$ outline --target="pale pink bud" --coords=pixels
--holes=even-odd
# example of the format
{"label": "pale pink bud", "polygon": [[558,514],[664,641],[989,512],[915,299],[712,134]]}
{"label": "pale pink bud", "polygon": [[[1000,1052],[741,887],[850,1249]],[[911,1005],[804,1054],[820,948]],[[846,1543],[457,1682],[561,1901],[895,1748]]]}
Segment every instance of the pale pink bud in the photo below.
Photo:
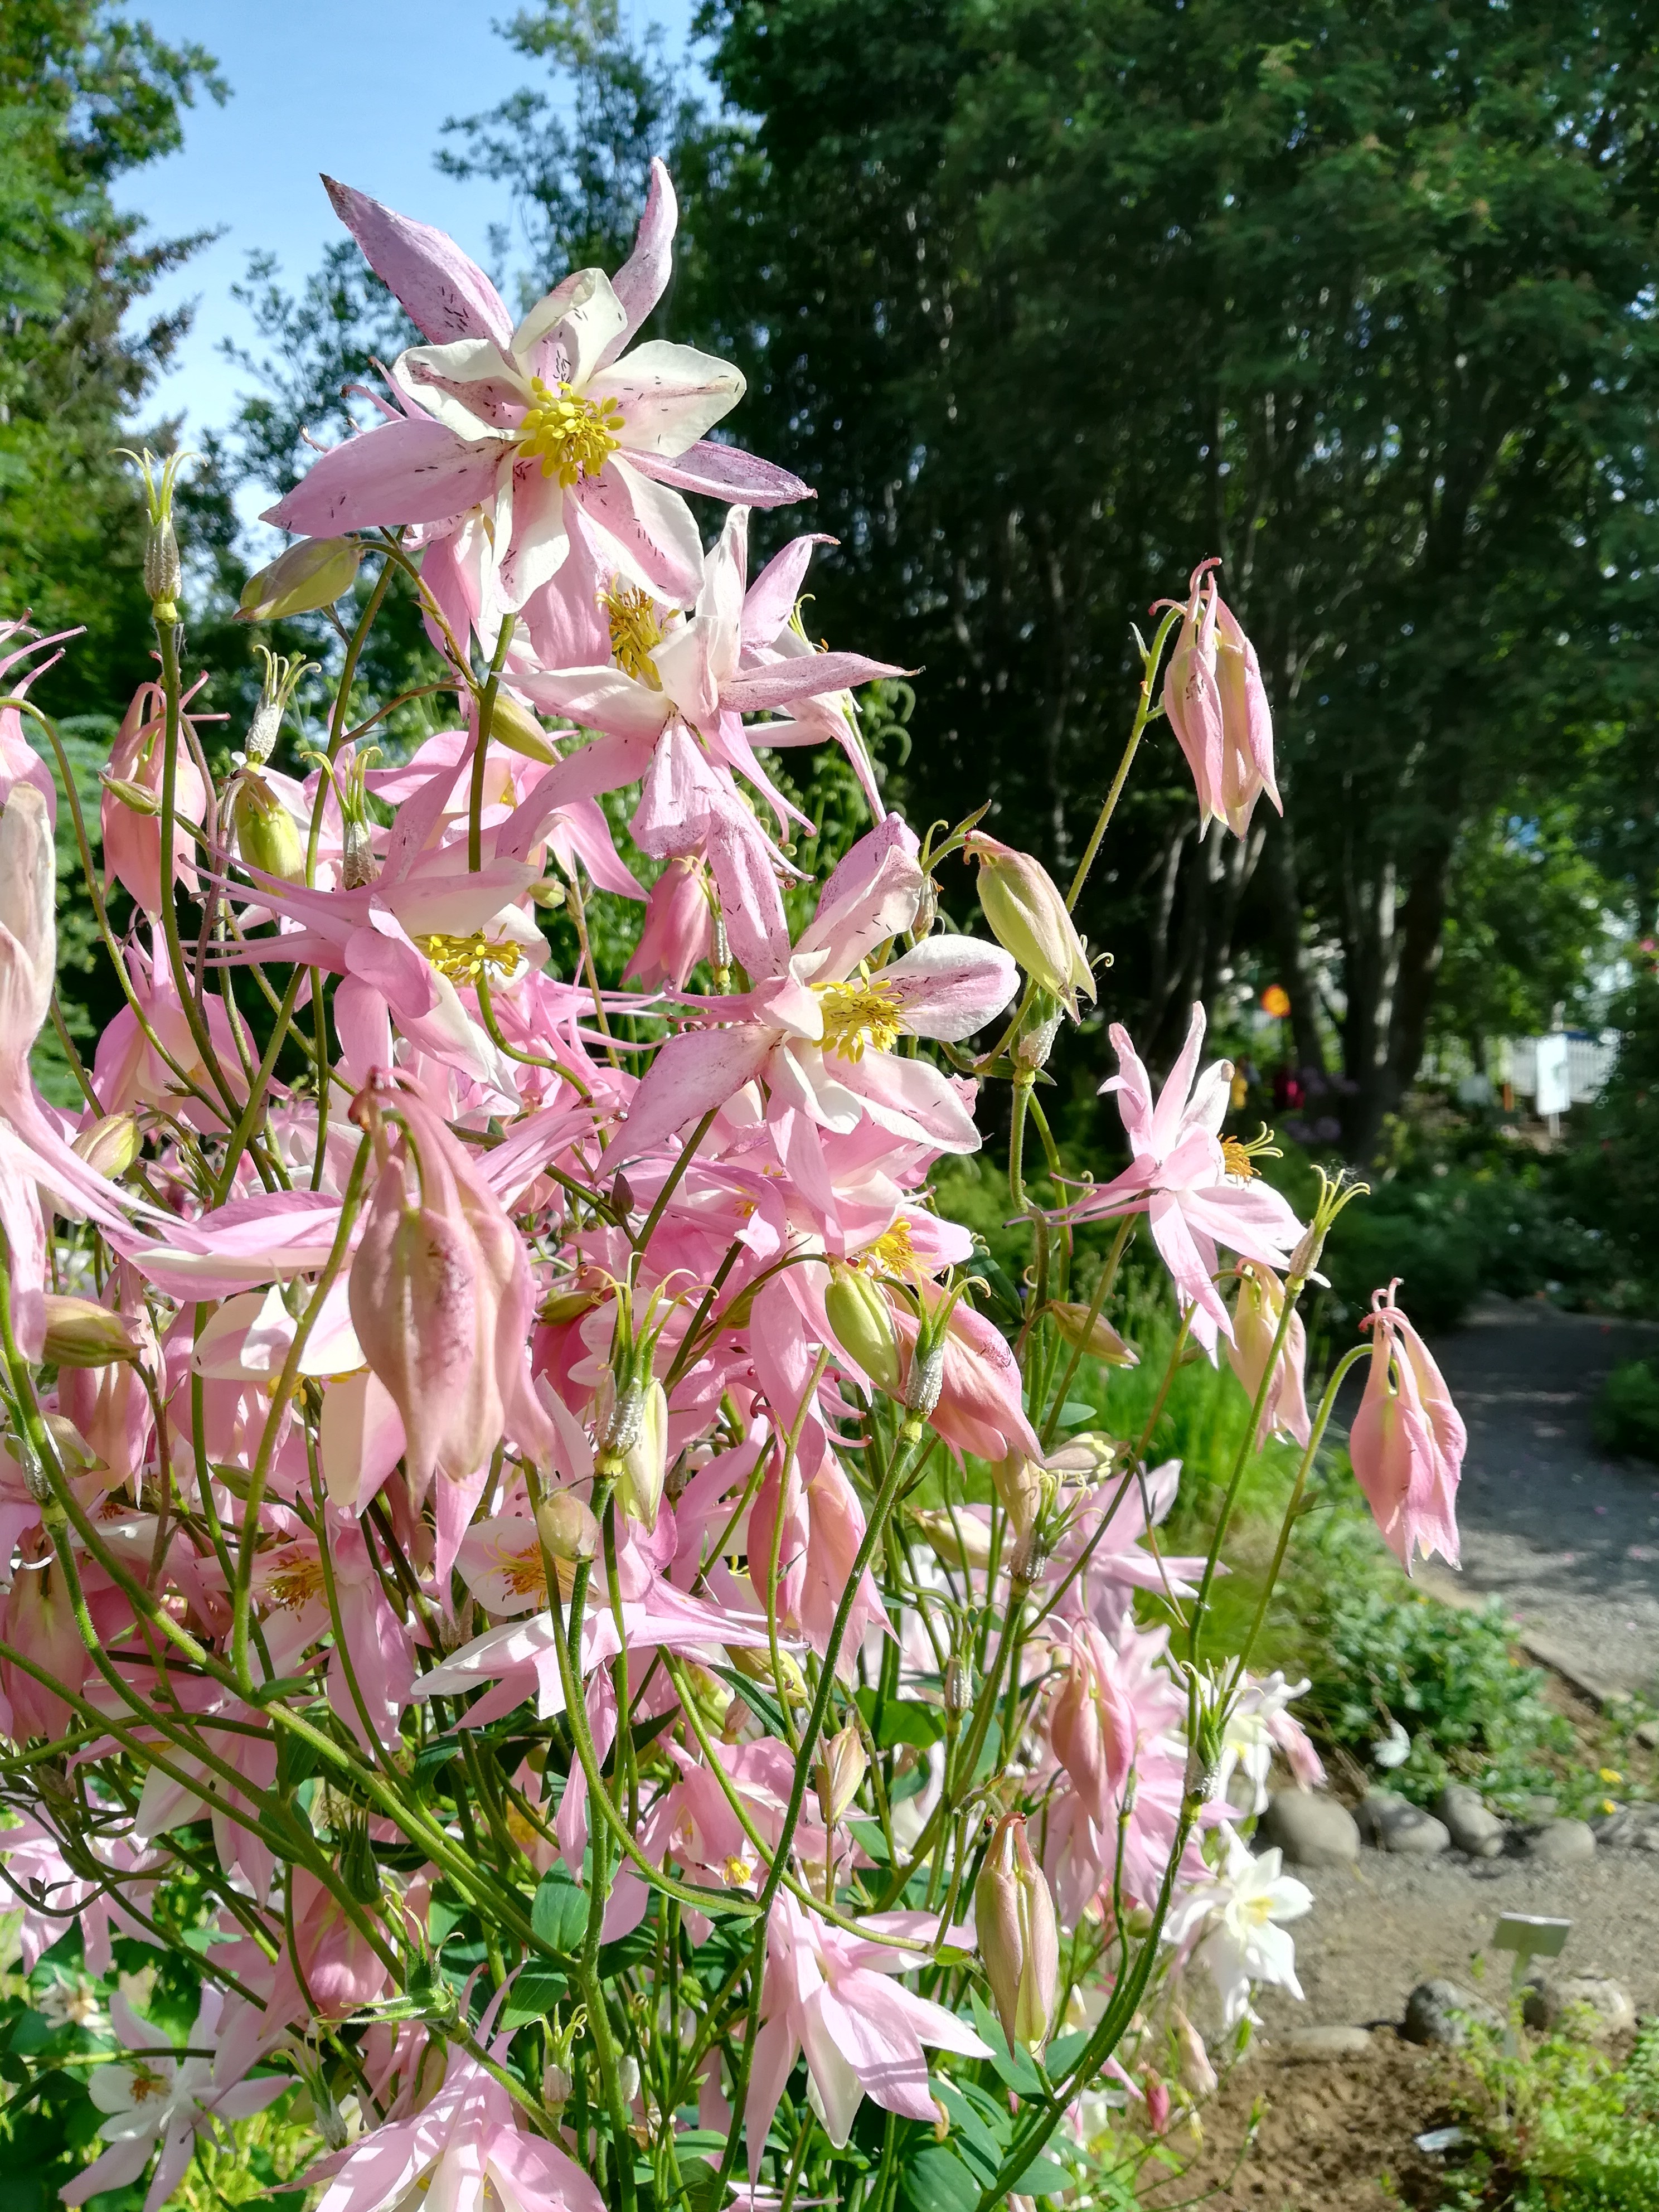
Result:
{"label": "pale pink bud", "polygon": [[1086,1625],[1075,1632],[1068,1665],[1051,1708],[1049,1723],[1050,1745],[1097,1826],[1105,1827],[1115,1816],[1115,1806],[1133,1763],[1137,1732],[1133,1712],[1119,1683],[1115,1653],[1099,1631]]}
{"label": "pale pink bud", "polygon": [[[101,805],[106,887],[118,878],[144,912],[159,915],[162,906],[160,805],[164,763],[165,703],[160,686],[145,683],[133,696],[112,750]],[[208,793],[183,738],[178,746],[174,791],[176,817],[179,823],[204,821]],[[175,828],[167,889],[179,879],[194,890],[196,878],[191,837],[183,828]],[[132,785],[150,794],[156,802],[155,814],[142,814],[110,788],[111,781]]]}
{"label": "pale pink bud", "polygon": [[1170,2117],[1171,2101],[1169,2088],[1156,2075],[1148,2072],[1142,2085],[1147,2129],[1153,2135],[1162,2136],[1167,2130]]}
{"label": "pale pink bud", "polygon": [[1052,1490],[1052,1480],[1045,1476],[1043,1468],[1023,1452],[1016,1451],[992,1465],[993,1486],[1018,1537],[1028,1535],[1043,1506],[1046,1489]]}
{"label": "pale pink bud", "polygon": [[1237,836],[1245,835],[1256,799],[1265,791],[1275,807],[1280,806],[1274,780],[1271,714],[1255,652],[1215,587],[1212,561],[1201,564],[1191,575],[1189,599],[1166,671],[1163,698],[1165,713],[1193,773],[1202,825],[1212,819],[1224,820]]}
{"label": "pale pink bud", "polygon": [[686,855],[671,860],[647,896],[644,925],[623,977],[647,989],[666,987],[682,990],[699,961],[714,962],[715,947],[713,911],[708,890],[708,869],[699,856]]}
{"label": "pale pink bud", "polygon": [[376,2001],[386,1990],[388,1971],[365,1935],[348,1916],[343,1905],[313,1875],[295,1868],[292,1879],[295,1960],[319,2021],[336,2021]]}
{"label": "pale pink bud", "polygon": [[1171,2014],[1182,2082],[1196,2097],[1207,2097],[1214,2094],[1219,2083],[1203,2039],[1182,2009],[1176,2005]]}
{"label": "pale pink bud", "polygon": [[[1241,1267],[1232,1338],[1225,1342],[1225,1355],[1253,1404],[1267,1370],[1284,1309],[1285,1285],[1271,1268],[1256,1262],[1244,1262]],[[1300,1313],[1292,1313],[1264,1404],[1258,1443],[1270,1431],[1291,1437],[1305,1447],[1310,1439],[1310,1424],[1304,1391],[1305,1333]]]}
{"label": "pale pink bud", "polygon": [[1082,1303],[1052,1301],[1048,1310],[1063,1339],[1073,1349],[1080,1350],[1113,1366],[1132,1367],[1139,1364],[1139,1354],[1103,1317]]}
{"label": "pale pink bud", "polygon": [[[4,1613],[5,1642],[70,1695],[79,1694],[91,1664],[74,1612],[64,1574],[53,1559],[39,1565],[21,1564],[15,1570]],[[0,1661],[0,1682],[12,1711],[12,1734],[19,1743],[30,1737],[57,1738],[66,1733],[75,1717],[66,1700],[10,1660]]]}
{"label": "pale pink bud", "polygon": [[968,840],[965,855],[981,862],[978,890],[981,906],[994,935],[1034,981],[1060,1000],[1075,1019],[1079,993],[1093,1000],[1097,991],[1086,953],[1061,895],[1045,869],[1031,856],[976,834]]}
{"label": "pale pink bud", "polygon": [[1059,1992],[1059,1940],[1053,1903],[1046,1879],[1030,1850],[1024,1816],[1009,1813],[999,1822],[975,1890],[975,1911],[978,1945],[1000,2018],[1011,2046],[1022,2045],[1039,2053],[1047,2041]]}
{"label": "pale pink bud", "polygon": [[819,1801],[826,1827],[836,1827],[855,1801],[867,1769],[867,1758],[858,1729],[849,1722],[829,1741],[820,1769],[818,1785]]}

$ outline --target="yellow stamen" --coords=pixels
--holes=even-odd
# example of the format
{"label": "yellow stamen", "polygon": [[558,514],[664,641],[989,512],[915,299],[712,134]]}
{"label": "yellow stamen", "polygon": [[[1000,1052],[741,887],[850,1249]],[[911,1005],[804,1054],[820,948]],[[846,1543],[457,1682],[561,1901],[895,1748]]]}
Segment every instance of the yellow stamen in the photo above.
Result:
{"label": "yellow stamen", "polygon": [[1228,1135],[1220,1139],[1224,1170],[1230,1176],[1246,1182],[1256,1176],[1249,1150],[1243,1141],[1235,1136]]}
{"label": "yellow stamen", "polygon": [[854,1062],[860,1061],[867,1044],[878,1051],[889,1051],[902,1031],[902,1015],[893,987],[882,980],[862,977],[845,981],[812,986],[820,999],[824,1049]]}
{"label": "yellow stamen", "polygon": [[908,1222],[901,1218],[857,1255],[857,1263],[876,1273],[897,1278],[908,1276],[915,1272],[916,1259]]}
{"label": "yellow stamen", "polygon": [[480,931],[465,936],[436,933],[415,939],[433,966],[454,983],[474,983],[482,973],[507,976],[516,971],[520,962],[520,950],[514,944],[492,942]]}
{"label": "yellow stamen", "polygon": [[723,1869],[724,1878],[727,1885],[733,1887],[745,1886],[752,1881],[755,1870],[752,1865],[738,1855],[732,1855],[726,1859]]}
{"label": "yellow stamen", "polygon": [[610,397],[599,404],[575,393],[568,384],[561,383],[556,396],[539,377],[530,380],[536,403],[527,411],[520,426],[518,451],[541,460],[544,477],[556,475],[566,489],[584,477],[599,474],[610,453],[618,447],[623,421],[618,403]]}
{"label": "yellow stamen", "polygon": [[526,1551],[516,1553],[503,1551],[498,1553],[497,1568],[508,1591],[516,1596],[545,1590],[545,1576],[538,1552]]}
{"label": "yellow stamen", "polygon": [[322,1593],[325,1586],[320,1560],[301,1552],[288,1558],[269,1576],[265,1586],[268,1601],[280,1610],[297,1610]]}
{"label": "yellow stamen", "polygon": [[155,2097],[165,2097],[169,2086],[165,2076],[141,2061],[135,2060],[126,2063],[131,2085],[131,2093],[134,2105],[142,2104]]}
{"label": "yellow stamen", "polygon": [[610,590],[600,596],[605,611],[614,663],[620,670],[653,690],[661,690],[661,683],[651,655],[664,636],[651,594],[614,578]]}

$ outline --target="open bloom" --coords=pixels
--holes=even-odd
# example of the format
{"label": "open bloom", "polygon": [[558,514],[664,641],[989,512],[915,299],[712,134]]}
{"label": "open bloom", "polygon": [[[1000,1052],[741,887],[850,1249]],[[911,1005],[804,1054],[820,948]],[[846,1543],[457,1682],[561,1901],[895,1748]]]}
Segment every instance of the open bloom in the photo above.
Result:
{"label": "open bloom", "polygon": [[156,2212],[172,2196],[187,2168],[198,2135],[216,2136],[219,2121],[245,2118],[262,2110],[292,2086],[286,2074],[251,2081],[222,2077],[216,2035],[224,2001],[222,1991],[205,1987],[189,2044],[215,2051],[215,2056],[176,2058],[157,2054],[163,2039],[118,1995],[109,2005],[117,2039],[135,2056],[93,2070],[87,2085],[93,2103],[105,2116],[97,2131],[110,2147],[60,2192],[64,2203],[74,2207],[102,2192],[123,2189],[138,2179],[158,2142],[161,2154],[144,2202],[144,2212]]}
{"label": "open bloom", "polygon": [[307,2181],[328,2181],[317,2212],[392,2212],[392,2208],[427,2203],[456,2212],[605,2212],[599,2192],[571,2159],[546,2139],[520,2125],[509,2094],[484,2068],[452,2047],[440,2088],[416,2114],[371,2130],[346,2148],[325,2158],[307,2170]]}
{"label": "open bloom", "polygon": [[1193,1309],[1192,1333],[1213,1356],[1219,1336],[1233,1337],[1233,1326],[1217,1289],[1218,1244],[1267,1268],[1282,1267],[1303,1233],[1293,1212],[1279,1193],[1258,1178],[1242,1145],[1218,1133],[1229,1104],[1232,1065],[1221,1060],[1196,1074],[1206,1021],[1202,1006],[1195,1005],[1183,1048],[1155,1102],[1149,1076],[1123,1027],[1115,1024],[1109,1032],[1121,1072],[1101,1085],[1101,1092],[1115,1091],[1133,1157],[1129,1169],[1070,1209],[1073,1219],[1089,1220],[1144,1211],[1180,1298]]}
{"label": "open bloom", "polygon": [[963,936],[931,935],[884,968],[872,971],[866,963],[879,945],[910,927],[922,887],[913,833],[894,817],[852,847],[823,888],[816,917],[792,951],[784,939],[756,954],[770,963],[750,993],[708,1002],[726,1026],[685,1030],[663,1045],[607,1158],[635,1158],[756,1080],[765,1082],[776,1114],[793,1111],[818,1128],[847,1133],[866,1117],[891,1133],[951,1151],[976,1150],[980,1135],[951,1081],[925,1060],[901,1058],[890,1049],[903,1034],[961,1041],[1006,1006],[1017,984],[1014,963],[1001,949]]}
{"label": "open bloom", "polygon": [[[768,1923],[766,1969],[744,2118],[751,2179],[756,2179],[773,2115],[798,2057],[805,2051],[810,2079],[809,2095],[836,2147],[846,2145],[859,2106],[866,2094],[882,2108],[924,2121],[937,2117],[927,2085],[927,2045],[977,2057],[992,2055],[981,2038],[942,2006],[913,1994],[890,1978],[917,1963],[916,1952],[854,1936],[802,1909],[787,1893],[779,1893]],[[878,1933],[931,1937],[934,1923],[922,1912],[870,1915],[867,1924]]]}
{"label": "open bloom", "polygon": [[1362,1401],[1351,1431],[1350,1449],[1354,1472],[1385,1540],[1409,1571],[1415,1558],[1439,1553],[1455,1567],[1460,1563],[1455,1504],[1468,1435],[1440,1371],[1423,1340],[1394,1302],[1397,1281],[1373,1294],[1372,1310],[1362,1325],[1372,1329],[1372,1355]]}
{"label": "open bloom", "polygon": [[1294,1942],[1280,1923],[1299,1917],[1310,1910],[1314,1896],[1303,1882],[1281,1874],[1281,1853],[1274,1848],[1255,1857],[1232,1829],[1227,1830],[1225,1864],[1215,1882],[1201,1886],[1174,1906],[1164,1929],[1164,1941],[1192,1949],[1212,1974],[1223,2002],[1224,2024],[1231,2028],[1245,2016],[1255,2018],[1249,2002],[1252,1983],[1265,1982],[1284,1988],[1298,1999],[1304,1996],[1295,1972]]}
{"label": "open bloom", "polygon": [[574,271],[513,327],[493,284],[447,239],[339,185],[330,187],[337,208],[372,262],[434,343],[408,349],[392,367],[392,383],[409,410],[333,447],[264,519],[283,528],[325,538],[362,526],[441,523],[479,508],[488,526],[478,534],[501,608],[515,609],[558,571],[571,547],[568,505],[578,506],[604,539],[613,567],[637,584],[679,592],[693,587],[702,550],[694,520],[680,495],[659,479],[736,404],[744,387],[739,371],[692,348],[656,341],[623,352],[666,285],[676,209],[666,172],[659,162],[638,245],[615,283],[599,270]]}
{"label": "open bloom", "polygon": [[1274,775],[1271,713],[1255,651],[1215,586],[1212,560],[1195,568],[1177,641],[1165,671],[1164,709],[1194,775],[1200,811],[1200,827],[1221,819],[1240,837],[1245,835],[1256,800],[1264,793],[1282,813]]}

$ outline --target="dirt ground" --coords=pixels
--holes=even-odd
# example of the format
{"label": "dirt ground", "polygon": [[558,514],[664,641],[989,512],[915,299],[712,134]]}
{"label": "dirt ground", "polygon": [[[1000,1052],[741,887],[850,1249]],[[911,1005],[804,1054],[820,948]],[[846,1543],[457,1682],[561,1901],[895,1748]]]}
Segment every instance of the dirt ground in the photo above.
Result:
{"label": "dirt ground", "polygon": [[[1150,2190],[1143,2173],[1142,2197],[1148,2212],[1160,2212],[1201,2196],[1208,2212],[1400,2212],[1401,2203],[1426,2207],[1439,2202],[1445,2170],[1440,2160],[1415,2149],[1413,2137],[1451,2117],[1446,2098],[1448,2061],[1401,2041],[1391,2029],[1374,2032],[1369,2055],[1340,2059],[1288,2061],[1265,2047],[1235,2068],[1203,2116],[1203,2146],[1195,2153],[1191,2136],[1176,2130],[1170,2148],[1191,2165]],[[1239,2160],[1254,2119],[1256,2131],[1249,2154]]]}

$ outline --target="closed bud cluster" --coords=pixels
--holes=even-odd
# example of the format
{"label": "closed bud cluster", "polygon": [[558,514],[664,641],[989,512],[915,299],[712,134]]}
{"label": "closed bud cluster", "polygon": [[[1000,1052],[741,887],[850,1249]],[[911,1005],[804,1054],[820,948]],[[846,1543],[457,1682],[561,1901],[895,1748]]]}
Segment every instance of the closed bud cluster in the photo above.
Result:
{"label": "closed bud cluster", "polygon": [[1083,945],[1063,897],[1045,869],[1032,857],[976,833],[967,841],[966,854],[980,863],[979,902],[994,935],[1036,984],[1055,998],[1075,1020],[1079,993],[1092,1000],[1096,994],[1093,975]]}
{"label": "closed bud cluster", "polygon": [[1030,1852],[1024,1816],[1009,1813],[999,1822],[974,1893],[978,1945],[999,2015],[1011,2046],[1019,2045],[1040,2054],[1052,2025],[1059,1990],[1059,1940],[1054,1905],[1046,1879]]}
{"label": "closed bud cluster", "polygon": [[156,622],[172,625],[179,621],[178,599],[182,585],[182,563],[171,512],[178,471],[190,455],[183,452],[169,454],[161,462],[146,448],[140,455],[121,448],[125,457],[136,461],[141,471],[149,521],[143,560],[143,586]]}
{"label": "closed bud cluster", "polygon": [[244,624],[276,621],[331,606],[352,587],[362,557],[362,549],[349,538],[302,538],[250,578],[243,588],[235,619]]}

